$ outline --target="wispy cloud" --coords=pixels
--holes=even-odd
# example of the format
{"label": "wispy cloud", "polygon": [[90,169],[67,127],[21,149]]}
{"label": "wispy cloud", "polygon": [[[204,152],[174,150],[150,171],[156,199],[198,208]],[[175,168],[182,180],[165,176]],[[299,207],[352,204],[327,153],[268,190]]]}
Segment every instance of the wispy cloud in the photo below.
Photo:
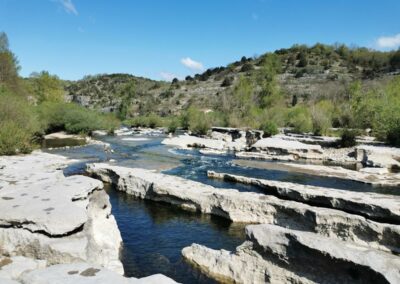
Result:
{"label": "wispy cloud", "polygon": [[58,0],[57,2],[61,4],[65,11],[70,14],[78,15],[78,12],[73,3],[72,0]]}
{"label": "wispy cloud", "polygon": [[400,33],[393,36],[383,36],[379,38],[376,40],[376,44],[379,48],[386,49],[392,49],[400,47]]}
{"label": "wispy cloud", "polygon": [[176,75],[176,74],[168,72],[160,72],[160,77],[164,80],[168,81],[172,81],[174,78],[178,78],[179,80],[179,76]]}
{"label": "wispy cloud", "polygon": [[189,57],[186,57],[181,59],[181,63],[188,68],[193,71],[203,71],[204,69],[204,67],[202,63],[194,60]]}

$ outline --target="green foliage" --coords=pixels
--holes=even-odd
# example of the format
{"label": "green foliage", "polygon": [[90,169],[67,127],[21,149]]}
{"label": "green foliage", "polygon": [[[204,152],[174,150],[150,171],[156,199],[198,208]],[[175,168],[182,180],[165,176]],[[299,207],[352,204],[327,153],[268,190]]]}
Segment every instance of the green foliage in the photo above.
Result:
{"label": "green foliage", "polygon": [[400,147],[400,120],[398,120],[398,121],[391,125],[388,130],[387,133],[386,139],[389,144],[396,147]]}
{"label": "green foliage", "polygon": [[102,114],[95,111],[86,109],[78,105],[71,103],[64,103],[46,102],[40,105],[39,104],[37,111],[44,130],[48,133],[56,131],[64,130],[69,133],[78,134],[91,134],[92,131],[97,130],[106,130],[111,132],[119,126],[118,120],[113,115]]}
{"label": "green foliage", "polygon": [[279,57],[275,54],[268,54],[261,59],[262,65],[257,75],[257,81],[261,86],[261,91],[258,99],[262,108],[269,107],[273,105],[276,105],[281,98],[281,94],[280,90],[279,85],[276,79],[276,75],[281,71],[281,63]]}
{"label": "green foliage", "polygon": [[31,107],[25,99],[19,97],[3,88],[0,88],[0,155],[10,155],[20,153],[28,153],[33,147],[34,137],[36,133],[40,131],[40,126],[38,120]]}
{"label": "green foliage", "polygon": [[33,73],[31,76],[33,82],[32,84],[33,92],[37,99],[39,103],[44,102],[60,102],[64,100],[63,96],[64,92],[60,79],[56,75],[52,75],[45,71],[38,73]]}
{"label": "green foliage", "polygon": [[168,125],[167,129],[168,133],[175,133],[175,132],[178,128],[180,126],[180,122],[178,118],[176,117],[172,117],[174,118],[171,118],[168,124]]}
{"label": "green foliage", "polygon": [[206,114],[202,111],[191,105],[181,117],[181,125],[185,128],[190,130],[193,134],[200,135],[205,135],[210,128],[211,126],[211,121],[208,115]]}
{"label": "green foliage", "polygon": [[226,76],[221,84],[221,87],[226,87],[231,86],[234,80],[233,77],[229,76],[227,78]]}
{"label": "green foliage", "polygon": [[270,121],[266,121],[262,122],[259,129],[263,131],[264,132],[263,137],[269,137],[278,134],[278,128],[276,124],[274,122]]}
{"label": "green foliage", "polygon": [[343,147],[352,147],[356,145],[356,132],[351,130],[345,129],[342,133],[340,142],[340,146]]}
{"label": "green foliage", "polygon": [[240,72],[248,72],[254,70],[254,67],[251,63],[247,62],[245,63],[244,63],[240,70]]}
{"label": "green foliage", "polygon": [[332,119],[334,110],[334,106],[333,105],[330,101],[326,100],[322,100],[315,105],[311,108],[312,119],[313,129],[314,134],[319,135],[326,135],[328,130],[332,127]]}
{"label": "green foliage", "polygon": [[0,32],[0,84],[15,92],[19,92],[19,81],[18,72],[20,68],[17,58],[9,49],[9,44],[7,35],[3,32]]}
{"label": "green foliage", "polygon": [[154,128],[164,126],[166,125],[162,118],[153,113],[150,114],[145,116],[137,116],[133,118],[126,120],[124,123],[129,125],[133,127],[139,127]]}
{"label": "green foliage", "polygon": [[297,105],[297,106],[290,109],[287,115],[287,125],[294,128],[294,131],[298,133],[306,133],[311,132],[313,128],[312,117],[308,108],[304,106]]}

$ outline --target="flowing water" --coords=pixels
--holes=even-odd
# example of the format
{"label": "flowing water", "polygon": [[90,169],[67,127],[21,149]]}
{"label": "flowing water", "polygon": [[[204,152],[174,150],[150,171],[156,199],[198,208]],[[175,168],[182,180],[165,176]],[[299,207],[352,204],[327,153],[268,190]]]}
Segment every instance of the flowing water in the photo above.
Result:
{"label": "flowing water", "polygon": [[[233,250],[244,241],[244,227],[218,217],[186,212],[165,204],[139,200],[116,190],[110,186],[106,186],[112,206],[112,212],[116,219],[124,242],[121,257],[127,276],[142,277],[157,273],[162,273],[181,283],[215,283],[186,262],[181,258],[181,249],[194,243],[201,244],[211,248]],[[262,162],[269,165],[268,169],[263,169],[246,166],[239,166],[232,155],[205,156],[194,150],[176,150],[160,144],[164,137],[122,136],[104,136],[99,139],[110,144],[113,152],[108,154],[101,145],[90,145],[76,148],[48,150],[48,152],[62,155],[81,160],[71,165],[64,171],[66,175],[79,174],[84,172],[86,163],[107,161],[112,159],[116,165],[151,169],[197,181],[211,185],[224,190],[232,188],[242,191],[263,192],[256,187],[207,178],[207,170],[211,170],[253,177],[335,188],[343,190],[369,191],[393,194],[399,194],[399,188],[386,188],[376,187],[356,182],[334,178],[327,178],[274,169],[274,162]]]}

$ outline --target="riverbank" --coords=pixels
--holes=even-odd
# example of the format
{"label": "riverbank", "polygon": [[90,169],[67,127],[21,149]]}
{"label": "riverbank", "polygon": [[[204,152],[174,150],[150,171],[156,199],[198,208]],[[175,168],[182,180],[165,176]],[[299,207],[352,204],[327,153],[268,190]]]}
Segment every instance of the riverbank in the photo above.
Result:
{"label": "riverbank", "polygon": [[[65,276],[53,272],[58,269],[78,271],[69,275],[78,281],[80,277],[85,276],[84,271],[90,270],[89,274],[100,281],[113,278],[118,283],[126,283],[127,279],[122,277],[123,269],[119,256],[122,243],[122,239],[115,220],[111,212],[111,207],[108,196],[104,190],[102,182],[83,176],[77,176],[65,177],[62,170],[75,161],[56,155],[36,151],[29,155],[0,157],[0,216],[1,278],[26,283],[46,283],[39,279],[46,278],[61,281]],[[21,257],[25,258],[22,263],[31,263],[32,265],[21,265]],[[165,283],[174,281],[166,279]],[[84,263],[79,266],[75,263]]]}

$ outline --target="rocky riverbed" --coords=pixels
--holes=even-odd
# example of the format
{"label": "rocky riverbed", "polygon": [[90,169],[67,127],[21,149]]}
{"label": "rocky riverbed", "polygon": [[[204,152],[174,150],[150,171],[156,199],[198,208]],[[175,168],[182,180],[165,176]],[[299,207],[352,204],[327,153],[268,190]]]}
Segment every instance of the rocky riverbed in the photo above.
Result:
{"label": "rocky riverbed", "polygon": [[[121,129],[114,138],[98,132],[100,141],[78,148],[65,148],[49,151],[58,155],[39,152],[24,156],[0,157],[0,279],[5,283],[66,283],[74,281],[80,283],[175,283],[160,272],[184,283],[214,283],[212,279],[218,282],[253,283],[398,283],[400,279],[398,268],[400,248],[400,210],[399,175],[396,171],[399,158],[397,149],[380,146],[362,145],[344,149],[331,148],[337,142],[328,138],[282,135],[264,139],[261,132],[221,128],[214,128],[208,137],[184,135],[172,137],[162,136],[161,131],[127,129]],[[186,213],[188,220],[213,218],[226,219],[229,230],[241,230],[247,225],[244,238],[235,233],[235,237],[220,236],[222,221],[189,225],[175,219],[165,222],[165,206],[193,213]],[[131,214],[144,214],[140,210],[122,212],[112,209],[127,210],[128,206],[135,206],[142,199],[155,205],[150,205],[154,221],[143,228],[144,218]],[[112,207],[107,194],[103,189],[103,182],[134,199],[132,205],[121,199],[115,200]],[[186,233],[178,238],[173,230],[174,226],[196,231],[195,227],[203,228],[194,234]],[[149,230],[145,238],[136,240],[142,233],[129,231],[122,225],[135,223],[134,230]],[[157,246],[164,251],[150,262],[143,261],[149,251],[157,252]],[[144,252],[134,262],[123,247],[122,239],[130,250],[129,254]],[[159,234],[156,242],[149,247],[152,234]],[[128,269],[129,278],[122,276],[123,266]],[[206,240],[203,236],[212,232],[218,234]],[[139,268],[143,270],[151,266],[150,272],[142,273],[135,270]],[[84,169],[90,177],[70,174],[83,173]],[[179,253],[185,260],[185,265],[179,263]],[[344,163],[334,167],[330,162]],[[155,215],[157,211],[163,212],[163,217]],[[179,216],[181,211],[170,211]],[[123,252],[122,264],[120,258],[121,248]],[[193,270],[188,270],[187,265],[192,265]],[[108,190],[113,200],[115,195]]]}
{"label": "rocky riverbed", "polygon": [[[82,283],[107,282],[112,280],[118,283],[142,283],[136,279],[128,280],[122,276],[123,272],[123,267],[119,257],[122,239],[115,220],[111,212],[111,207],[108,196],[103,189],[103,185],[100,181],[83,176],[64,177],[62,169],[75,161],[38,151],[30,155],[0,158],[0,282],[21,283],[70,283],[75,282]],[[175,282],[165,277],[155,275],[155,279],[171,283]]]}

